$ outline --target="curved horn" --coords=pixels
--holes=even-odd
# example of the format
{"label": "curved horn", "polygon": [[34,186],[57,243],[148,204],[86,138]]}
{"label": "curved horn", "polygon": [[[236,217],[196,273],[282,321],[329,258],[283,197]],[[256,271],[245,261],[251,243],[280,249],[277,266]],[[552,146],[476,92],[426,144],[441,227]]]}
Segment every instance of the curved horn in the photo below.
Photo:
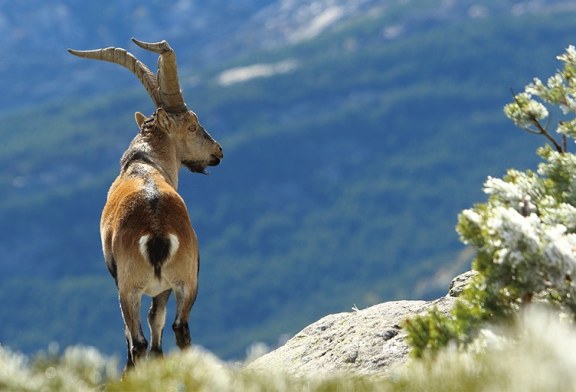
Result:
{"label": "curved horn", "polygon": [[179,84],[177,66],[175,53],[166,40],[154,43],[148,43],[132,38],[132,40],[135,44],[144,49],[159,54],[157,79],[158,83],[160,100],[164,109],[169,112],[176,113],[186,112],[188,110],[184,101]]}
{"label": "curved horn", "polygon": [[82,51],[70,49],[68,49],[68,52],[76,56],[84,58],[106,61],[118,64],[128,69],[135,74],[144,86],[154,103],[156,107],[162,106],[162,102],[158,93],[158,83],[154,74],[150,71],[146,65],[141,62],[135,57],[124,49],[120,48],[109,47],[109,48]]}

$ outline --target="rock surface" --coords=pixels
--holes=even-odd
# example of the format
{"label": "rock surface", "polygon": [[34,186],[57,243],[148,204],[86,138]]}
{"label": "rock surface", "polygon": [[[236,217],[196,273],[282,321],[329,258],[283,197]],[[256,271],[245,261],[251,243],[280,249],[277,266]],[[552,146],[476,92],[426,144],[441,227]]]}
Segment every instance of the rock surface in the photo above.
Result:
{"label": "rock surface", "polygon": [[433,301],[410,300],[385,302],[362,310],[329,315],[306,327],[281,347],[257,359],[247,367],[251,369],[266,371],[272,370],[285,372],[295,376],[326,375],[342,372],[383,376],[403,365],[408,361],[409,348],[406,339],[406,334],[401,326],[405,319],[425,312],[433,306],[446,313],[452,308],[457,296],[473,274],[465,273],[452,280],[449,295]]}

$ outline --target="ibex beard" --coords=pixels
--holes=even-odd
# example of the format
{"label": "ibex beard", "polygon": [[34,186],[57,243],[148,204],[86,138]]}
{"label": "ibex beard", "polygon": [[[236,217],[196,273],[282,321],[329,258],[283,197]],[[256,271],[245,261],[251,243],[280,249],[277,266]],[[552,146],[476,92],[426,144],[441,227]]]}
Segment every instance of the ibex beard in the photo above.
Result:
{"label": "ibex beard", "polygon": [[87,51],[68,50],[73,54],[82,57],[113,62],[131,70],[143,84],[156,106],[156,110],[150,118],[138,112],[134,115],[139,131],[122,157],[120,173],[110,188],[101,219],[100,230],[105,263],[117,286],[128,351],[126,369],[131,367],[147,355],[148,343],[142,331],[140,316],[141,300],[143,293],[153,298],[147,317],[150,330],[150,353],[154,356],[162,356],[162,334],[166,317],[166,305],[172,291],[176,300],[176,317],[172,326],[178,347],[183,350],[191,345],[188,323],[189,314],[197,296],[199,263],[198,239],[191,225],[186,205],[177,191],[179,169],[184,166],[193,172],[205,173],[208,166],[217,166],[223,157],[222,147],[201,126],[195,113],[186,107],[179,87],[175,54],[167,42],[147,43],[132,39],[138,46],[159,54],[157,76],[125,49],[109,48]]}

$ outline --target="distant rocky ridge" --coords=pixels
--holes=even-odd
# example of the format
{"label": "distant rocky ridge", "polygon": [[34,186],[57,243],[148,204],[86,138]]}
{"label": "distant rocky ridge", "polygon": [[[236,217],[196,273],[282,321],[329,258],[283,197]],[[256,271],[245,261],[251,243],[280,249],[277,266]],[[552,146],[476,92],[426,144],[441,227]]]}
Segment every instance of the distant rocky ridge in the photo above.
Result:
{"label": "distant rocky ridge", "polygon": [[[380,0],[360,0],[353,2],[342,0],[261,0],[246,2],[180,0],[168,3],[157,1],[144,3],[134,0],[91,4],[69,0],[48,1],[30,0],[25,2],[0,2],[0,47],[6,55],[0,67],[10,82],[6,84],[0,106],[4,110],[57,99],[62,96],[107,90],[93,77],[93,67],[72,59],[65,48],[91,49],[106,46],[116,46],[134,49],[130,41],[131,35],[146,40],[167,39],[176,47],[181,64],[195,64],[194,71],[203,64],[222,64],[243,53],[280,47],[304,41],[324,32],[335,31],[347,24],[362,18],[370,18],[390,12],[394,14],[398,4]],[[513,15],[575,9],[574,3],[567,0],[521,1],[511,5],[506,2],[438,1],[430,8],[415,7],[384,30],[381,38],[388,40],[449,20],[489,17],[493,15]],[[118,86],[132,86],[121,73],[111,71],[107,76]]]}
{"label": "distant rocky ridge", "polygon": [[298,333],[283,346],[253,361],[248,368],[258,371],[280,371],[295,376],[314,376],[332,375],[336,373],[354,373],[362,375],[384,376],[405,364],[409,358],[409,349],[406,339],[406,335],[401,326],[405,319],[424,313],[434,306],[442,312],[447,313],[452,308],[457,297],[468,282],[474,272],[466,272],[452,280],[447,295],[433,301],[409,300],[385,302],[362,310],[329,315],[310,325]]}

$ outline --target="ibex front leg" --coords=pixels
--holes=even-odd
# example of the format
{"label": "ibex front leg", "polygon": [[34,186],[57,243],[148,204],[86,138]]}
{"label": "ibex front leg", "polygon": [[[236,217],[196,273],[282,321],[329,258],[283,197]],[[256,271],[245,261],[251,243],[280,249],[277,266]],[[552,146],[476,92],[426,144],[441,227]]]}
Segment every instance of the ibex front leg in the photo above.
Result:
{"label": "ibex front leg", "polygon": [[125,330],[128,353],[127,363],[126,367],[127,369],[133,366],[142,358],[145,357],[148,343],[144,336],[141,326],[140,319],[141,295],[139,291],[133,290],[119,290],[119,297],[121,310],[125,325]]}

